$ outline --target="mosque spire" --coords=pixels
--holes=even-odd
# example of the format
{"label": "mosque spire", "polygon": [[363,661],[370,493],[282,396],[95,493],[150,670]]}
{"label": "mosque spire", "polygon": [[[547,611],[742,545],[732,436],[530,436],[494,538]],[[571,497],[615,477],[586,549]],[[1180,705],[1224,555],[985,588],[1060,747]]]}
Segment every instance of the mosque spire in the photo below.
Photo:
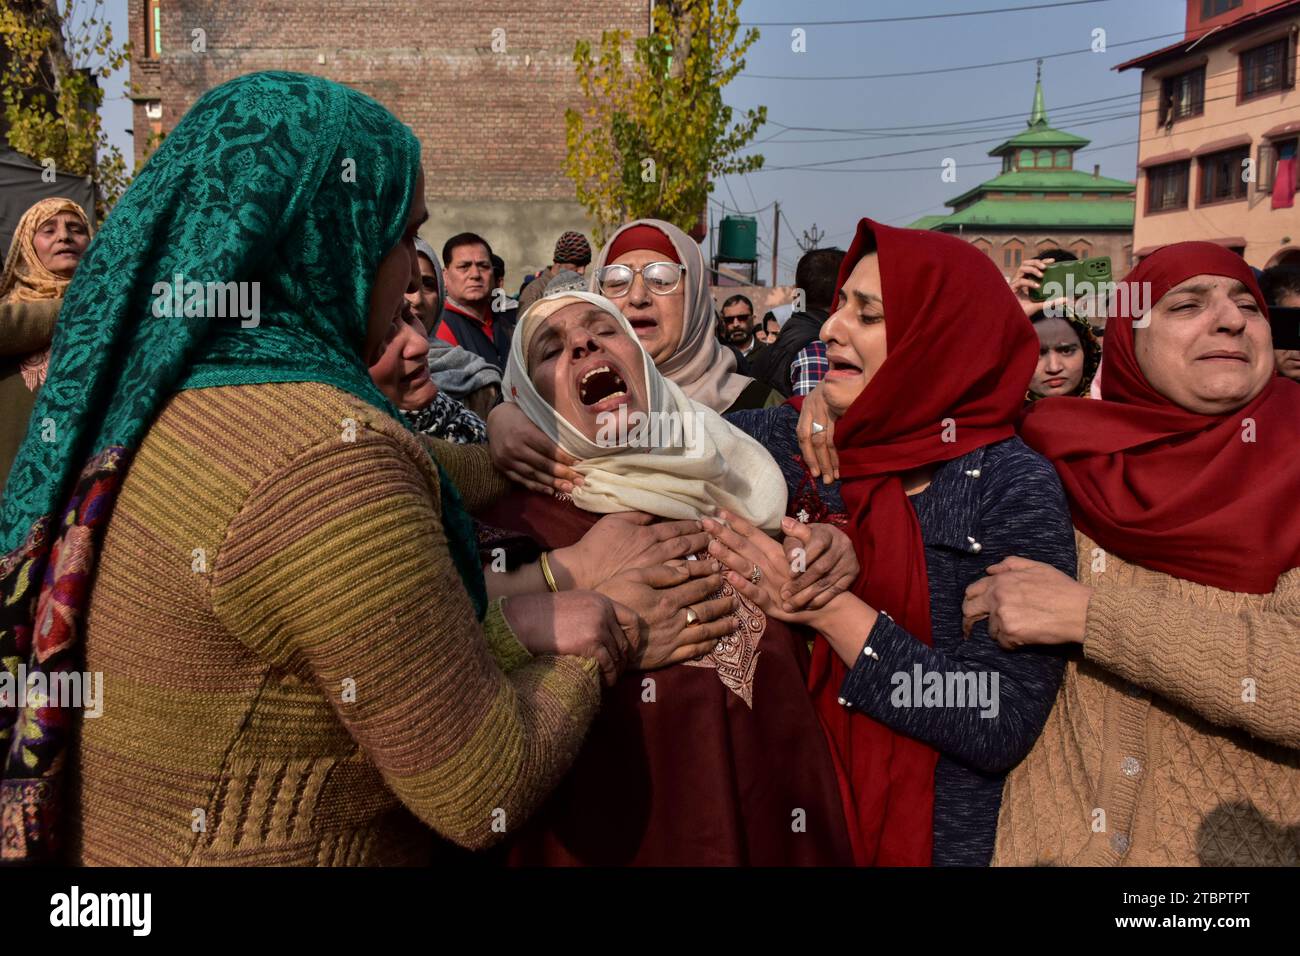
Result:
{"label": "mosque spire", "polygon": [[1037,59],[1037,75],[1032,110],[1028,123],[1028,127],[1048,127],[1048,120],[1045,107],[1043,90],[1041,81],[1043,60]]}

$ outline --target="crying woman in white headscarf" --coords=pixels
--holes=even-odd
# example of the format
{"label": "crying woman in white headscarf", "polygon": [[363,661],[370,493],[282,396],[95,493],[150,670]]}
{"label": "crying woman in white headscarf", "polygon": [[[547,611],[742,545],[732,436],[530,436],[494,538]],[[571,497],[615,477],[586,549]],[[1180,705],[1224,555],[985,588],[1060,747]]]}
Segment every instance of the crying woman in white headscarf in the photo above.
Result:
{"label": "crying woman in white headscarf", "polygon": [[[764,447],[661,375],[617,306],[595,293],[571,292],[542,298],[525,312],[516,328],[504,381],[505,396],[569,456],[585,480],[569,495],[549,495],[518,487],[478,517],[486,529],[479,544],[511,553],[513,567],[488,578],[490,589],[507,587],[520,562],[538,558],[548,588],[564,582],[566,553],[576,542],[621,576],[595,588],[618,602],[644,588],[698,588],[693,600],[668,602],[672,615],[655,625],[677,642],[674,651],[640,670],[654,670],[652,679],[630,672],[606,692],[605,703],[572,772],[543,810],[510,845],[511,860],[523,864],[765,865],[846,864],[851,859],[834,769],[805,686],[808,635],[764,615],[721,578],[699,532],[701,517],[738,518],[775,534],[786,511],[786,483]],[[855,560],[843,534],[824,526],[807,526],[791,541],[814,574],[838,579]],[[771,822],[789,816],[789,807],[807,807],[818,822],[813,839]],[[591,548],[599,528],[605,543]],[[645,706],[649,686],[656,706]]]}

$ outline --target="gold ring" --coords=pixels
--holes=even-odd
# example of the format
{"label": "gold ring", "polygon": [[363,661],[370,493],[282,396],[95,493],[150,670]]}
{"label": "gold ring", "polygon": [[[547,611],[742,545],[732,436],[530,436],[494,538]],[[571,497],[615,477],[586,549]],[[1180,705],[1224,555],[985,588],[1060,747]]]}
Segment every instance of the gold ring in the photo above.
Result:
{"label": "gold ring", "polygon": [[697,613],[692,607],[687,607],[686,610],[687,626],[697,626],[699,618]]}
{"label": "gold ring", "polygon": [[754,565],[750,575],[748,576],[751,583],[757,586],[760,582],[762,578],[762,572],[758,565]]}

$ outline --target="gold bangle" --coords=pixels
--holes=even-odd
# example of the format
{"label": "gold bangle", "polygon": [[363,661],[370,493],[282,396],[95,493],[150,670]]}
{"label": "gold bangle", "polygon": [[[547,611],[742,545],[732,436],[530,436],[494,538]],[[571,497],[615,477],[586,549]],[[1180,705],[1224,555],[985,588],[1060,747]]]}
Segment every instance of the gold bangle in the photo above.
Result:
{"label": "gold bangle", "polygon": [[559,589],[551,570],[548,558],[549,552],[543,551],[541,553],[539,561],[541,569],[549,590],[554,593],[558,593]]}

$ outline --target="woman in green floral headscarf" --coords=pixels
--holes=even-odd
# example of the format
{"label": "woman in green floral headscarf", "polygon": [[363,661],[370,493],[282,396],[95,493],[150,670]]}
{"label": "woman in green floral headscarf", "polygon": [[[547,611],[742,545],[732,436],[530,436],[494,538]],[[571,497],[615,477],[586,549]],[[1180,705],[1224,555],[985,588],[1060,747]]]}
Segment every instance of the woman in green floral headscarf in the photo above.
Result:
{"label": "woman in green floral headscarf", "polygon": [[[86,863],[379,863],[427,859],[431,841],[417,820],[464,846],[484,846],[521,822],[566,768],[599,701],[599,667],[587,657],[529,657],[510,630],[553,625],[591,634],[617,650],[626,640],[610,601],[581,593],[516,598],[489,606],[457,489],[366,374],[411,278],[414,233],[425,216],[418,141],[378,103],[341,85],[304,75],[262,72],[230,81],[200,97],[137,177],[89,249],[66,295],[43,388],[0,506],[0,799],[3,860],[47,860],[67,844]],[[468,494],[496,483],[482,451],[438,451]],[[59,813],[67,764],[77,767],[75,813]]]}

